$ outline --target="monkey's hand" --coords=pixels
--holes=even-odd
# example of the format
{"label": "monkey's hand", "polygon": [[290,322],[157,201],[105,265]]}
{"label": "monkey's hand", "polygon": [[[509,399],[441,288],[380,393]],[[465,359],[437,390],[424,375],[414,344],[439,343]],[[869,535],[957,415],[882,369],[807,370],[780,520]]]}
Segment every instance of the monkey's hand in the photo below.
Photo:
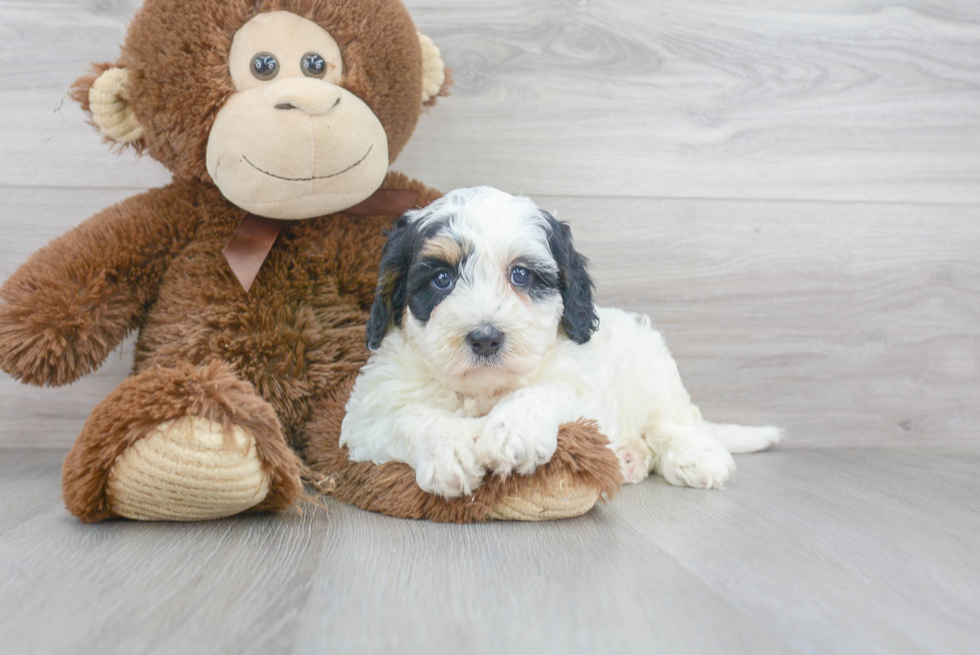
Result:
{"label": "monkey's hand", "polygon": [[0,367],[15,377],[30,384],[58,386],[69,383],[97,368],[120,342],[132,325],[129,299],[112,292],[117,280],[110,272],[104,272],[92,279],[71,284],[67,280],[33,279],[30,285],[6,284],[0,292]]}
{"label": "monkey's hand", "polygon": [[[58,386],[67,384],[99,367],[130,330],[138,327],[155,296],[171,255],[186,242],[188,227],[186,192],[176,184],[131,198],[101,212],[35,253],[0,288],[0,368],[28,384]],[[184,196],[184,202],[177,202],[177,195]]]}

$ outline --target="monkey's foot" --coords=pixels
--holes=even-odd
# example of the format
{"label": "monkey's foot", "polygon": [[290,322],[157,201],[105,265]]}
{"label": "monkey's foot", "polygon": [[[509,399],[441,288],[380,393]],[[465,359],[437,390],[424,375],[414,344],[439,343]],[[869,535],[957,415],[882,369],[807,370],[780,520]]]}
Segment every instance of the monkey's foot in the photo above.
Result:
{"label": "monkey's foot", "polygon": [[264,471],[252,436],[240,427],[233,425],[227,434],[219,423],[201,417],[186,417],[159,424],[145,437],[131,446],[117,458],[108,475],[107,493],[112,511],[118,516],[139,520],[165,520],[186,521],[222,518],[242,512],[257,505],[265,499],[269,491],[269,475]]}
{"label": "monkey's foot", "polygon": [[152,367],[126,380],[95,409],[65,461],[62,474],[63,494],[67,508],[86,523],[117,517],[144,520],[202,520],[226,517],[245,511],[274,511],[291,507],[302,491],[298,456],[287,446],[273,408],[255,393],[251,385],[237,378],[230,366],[217,362],[199,367],[184,365],[173,368]]}
{"label": "monkey's foot", "polygon": [[425,492],[417,483],[415,470],[401,462],[374,463],[350,461],[347,449],[339,445],[340,429],[349,386],[325,403],[309,426],[306,458],[312,469],[330,480],[330,493],[335,499],[356,505],[367,510],[404,518],[464,523],[492,520],[541,521],[576,517],[587,513],[600,499],[612,497],[622,483],[619,461],[595,422],[582,420],[563,425],[559,428],[557,449],[551,460],[527,476],[487,474],[472,495],[447,498]]}
{"label": "monkey's foot", "polygon": [[493,507],[488,518],[498,520],[541,521],[576,517],[584,514],[592,509],[600,498],[600,489],[593,484],[584,484],[576,482],[569,474],[534,485],[528,480],[520,492],[502,497]]}

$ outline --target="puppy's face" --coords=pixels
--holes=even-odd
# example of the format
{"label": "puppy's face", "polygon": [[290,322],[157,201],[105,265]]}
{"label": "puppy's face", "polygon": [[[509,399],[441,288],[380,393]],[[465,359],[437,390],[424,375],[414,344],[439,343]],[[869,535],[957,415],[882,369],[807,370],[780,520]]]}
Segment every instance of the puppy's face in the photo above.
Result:
{"label": "puppy's face", "polygon": [[508,390],[539,368],[543,358],[559,337],[560,327],[574,342],[587,342],[597,322],[592,303],[592,287],[583,258],[573,250],[569,228],[527,200],[485,187],[455,191],[424,209],[408,213],[395,224],[382,258],[378,290],[368,327],[369,347],[377,348],[392,325],[398,325],[444,384],[464,394],[479,394]]}

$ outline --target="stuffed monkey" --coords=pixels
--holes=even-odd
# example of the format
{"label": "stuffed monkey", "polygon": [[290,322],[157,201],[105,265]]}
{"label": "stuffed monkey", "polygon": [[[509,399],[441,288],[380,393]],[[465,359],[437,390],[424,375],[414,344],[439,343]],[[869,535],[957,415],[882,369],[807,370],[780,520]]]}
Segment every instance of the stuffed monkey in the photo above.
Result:
{"label": "stuffed monkey", "polygon": [[384,231],[401,211],[437,199],[438,192],[388,169],[410,137],[422,109],[447,92],[448,80],[438,49],[415,28],[404,6],[397,0],[147,0],[132,22],[118,62],[98,65],[72,91],[108,142],[149,155],[172,171],[173,182],[107,208],[32,255],[0,288],[0,367],[32,385],[65,385],[98,368],[130,331],[138,331],[132,375],[96,406],[63,465],[63,494],[67,509],[87,523],[114,517],[149,520],[201,520],[291,507],[302,493],[302,479],[312,479],[343,500],[389,514],[452,521],[570,516],[582,513],[619,484],[618,462],[592,424],[565,425],[556,458],[526,479],[488,477],[472,498],[448,500],[427,495],[414,485],[414,472],[404,464],[351,464],[336,443],[346,394],[366,357],[365,324],[373,296]]}

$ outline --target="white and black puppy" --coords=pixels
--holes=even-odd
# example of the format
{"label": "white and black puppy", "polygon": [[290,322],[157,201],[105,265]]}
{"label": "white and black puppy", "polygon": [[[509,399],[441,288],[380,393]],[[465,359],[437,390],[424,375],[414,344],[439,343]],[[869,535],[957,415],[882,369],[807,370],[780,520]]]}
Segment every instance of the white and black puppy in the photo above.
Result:
{"label": "white and black puppy", "polygon": [[711,489],[723,485],[736,467],[730,453],[758,451],[780,440],[781,430],[708,423],[691,401],[665,343],[648,318],[615,309],[594,308],[586,260],[574,250],[569,227],[525,199],[486,187],[456,190],[423,209],[409,212],[396,222],[382,256],[377,293],[367,329],[369,347],[375,351],[362,370],[348,402],[340,440],[355,461],[399,461],[413,466],[422,489],[447,497],[470,494],[487,472],[528,474],[554,455],[559,425],[583,417],[595,419],[620,458],[626,482],[638,482],[654,470],[672,484]]}

